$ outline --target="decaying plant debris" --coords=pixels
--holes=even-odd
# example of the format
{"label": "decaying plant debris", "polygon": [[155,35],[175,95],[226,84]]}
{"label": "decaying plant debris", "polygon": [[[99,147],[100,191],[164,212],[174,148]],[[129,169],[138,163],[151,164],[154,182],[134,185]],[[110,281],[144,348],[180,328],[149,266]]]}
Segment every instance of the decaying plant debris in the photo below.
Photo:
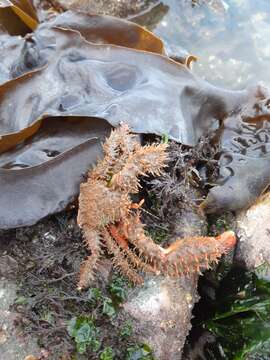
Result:
{"label": "decaying plant debris", "polygon": [[104,145],[104,158],[94,169],[89,172],[87,182],[82,184],[80,192],[78,222],[84,232],[86,246],[92,253],[82,266],[80,275],[79,288],[86,287],[96,273],[103,246],[113,255],[113,264],[134,283],[140,284],[144,281],[133,269],[137,269],[157,274],[161,273],[176,276],[183,274],[199,273],[201,269],[206,269],[224,253],[235,245],[236,238],[232,232],[227,232],[215,238],[209,237],[178,239],[166,249],[156,244],[144,231],[144,227],[140,219],[139,204],[133,203],[129,195],[139,193],[139,175],[159,175],[166,162],[166,144],[151,145],[143,147],[139,145],[135,136],[130,134],[127,126],[123,126],[113,132]]}
{"label": "decaying plant debris", "polygon": [[[76,288],[77,276],[80,260],[86,255],[82,245],[82,240],[79,228],[76,223],[76,210],[59,214],[31,227],[0,232],[1,240],[0,259],[5,252],[17,263],[18,271],[12,274],[19,285],[16,300],[10,311],[16,314],[14,325],[21,336],[21,341],[26,342],[28,335],[39,341],[40,350],[48,353],[47,358],[51,360],[65,359],[69,360],[76,351],[73,340],[68,333],[68,323],[72,317],[96,317],[95,325],[99,333],[99,339],[102,344],[100,352],[107,346],[113,347],[117,356],[123,360],[126,349],[134,345],[129,336],[120,336],[121,328],[116,327],[112,320],[112,315],[108,316],[103,309],[106,304],[109,311],[114,309],[111,301],[112,289],[122,291],[122,297],[128,285],[117,274],[110,274],[110,267],[104,261],[104,268],[108,271],[97,275],[95,287],[85,292],[78,292]],[[93,354],[90,347],[85,354],[90,358],[97,359],[99,354]],[[22,338],[22,334],[26,335],[26,339]],[[1,276],[5,275],[0,270]],[[6,325],[1,321],[1,326]],[[38,351],[36,355],[39,359]]]}
{"label": "decaying plant debris", "polygon": [[[200,210],[199,206],[207,193],[210,184],[215,183],[219,175],[218,158],[220,151],[220,147],[215,138],[215,132],[210,132],[208,135],[200,139],[196,146],[192,147],[186,146],[173,141],[169,141],[168,148],[169,157],[166,169],[161,176],[144,180],[146,184],[151,190],[149,195],[154,197],[158,203],[156,207],[158,208],[157,215],[163,222],[167,224],[173,237],[182,237],[182,233],[188,234],[193,231],[192,227],[189,231],[182,222],[183,216],[189,207],[192,213],[198,218],[198,221],[205,221],[205,214]],[[185,230],[181,229],[184,225]]]}

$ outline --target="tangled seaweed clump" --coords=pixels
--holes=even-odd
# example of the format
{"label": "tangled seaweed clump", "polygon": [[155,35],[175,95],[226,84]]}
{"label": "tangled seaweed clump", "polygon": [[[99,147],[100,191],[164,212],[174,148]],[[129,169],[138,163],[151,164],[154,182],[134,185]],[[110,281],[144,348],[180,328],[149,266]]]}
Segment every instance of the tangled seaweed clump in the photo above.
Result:
{"label": "tangled seaweed clump", "polygon": [[83,230],[86,244],[91,254],[81,267],[79,289],[88,286],[98,268],[98,262],[105,247],[113,257],[113,264],[128,278],[134,283],[143,284],[143,279],[136,270],[158,274],[165,274],[171,276],[177,276],[198,273],[202,270],[206,269],[222,255],[235,245],[236,239],[233,232],[229,231],[217,237],[197,237],[178,239],[167,248],[159,246],[145,233],[143,224],[140,219],[140,207],[143,201],[136,203],[132,202],[130,195],[138,193],[140,185],[138,176],[143,175],[160,175],[169,157],[166,151],[167,145],[163,143],[144,146],[140,145],[135,135],[131,135],[127,126],[122,126],[111,133],[104,146],[104,158],[94,169],[89,172],[87,181],[81,185],[81,190],[79,200],[79,207],[78,222]]}

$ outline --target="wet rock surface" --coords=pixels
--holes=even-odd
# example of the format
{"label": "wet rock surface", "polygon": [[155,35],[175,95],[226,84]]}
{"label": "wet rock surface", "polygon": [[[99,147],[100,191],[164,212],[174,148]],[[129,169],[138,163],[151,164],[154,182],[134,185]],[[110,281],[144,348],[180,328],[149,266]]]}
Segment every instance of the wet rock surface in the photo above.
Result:
{"label": "wet rock surface", "polygon": [[[42,347],[38,345],[40,333],[33,331],[31,324],[32,319],[27,312],[28,307],[38,294],[38,288],[34,289],[33,284],[28,286],[25,281],[26,277],[31,277],[31,272],[36,264],[42,268],[53,266],[53,254],[55,251],[56,237],[60,235],[53,226],[54,222],[43,222],[34,227],[27,227],[19,229],[15,231],[0,231],[0,339],[0,360],[29,360],[60,359],[57,355],[55,357]],[[44,251],[48,250],[42,265],[40,256]],[[36,255],[39,260],[34,259],[34,253],[42,251]],[[40,269],[40,276],[43,271]],[[60,259],[57,254],[56,259]],[[39,243],[43,243],[44,247]],[[38,321],[38,317],[34,315]]]}
{"label": "wet rock surface", "polygon": [[114,0],[110,1],[106,0],[72,0],[57,0],[53,2],[54,4],[60,6],[64,9],[75,9],[86,12],[110,15],[121,17],[126,17],[130,15],[137,14],[144,11],[155,4],[159,3],[159,0]]}
{"label": "wet rock surface", "polygon": [[[17,285],[13,281],[2,278],[0,280],[0,360],[21,360],[30,354],[41,356],[41,350],[37,344],[36,339],[32,336],[26,336],[16,327],[16,323],[20,315],[16,312],[11,310],[12,305],[16,299]],[[0,261],[3,263],[1,258]]]}
{"label": "wet rock surface", "polygon": [[196,291],[197,279],[192,279],[182,278],[177,280],[161,277],[147,279],[143,288],[137,288],[129,293],[129,299],[123,306],[123,311],[122,316],[131,318],[134,322],[134,332],[140,342],[147,343],[154,350],[154,354],[157,359],[161,360],[180,359],[185,341],[187,335],[191,327],[190,321],[191,319],[191,312],[195,302],[199,299]]}
{"label": "wet rock surface", "polygon": [[[89,290],[82,292],[77,291],[78,274],[80,263],[86,255],[82,245],[82,239],[76,221],[77,211],[67,211],[40,222],[34,226],[0,232],[0,360],[56,360],[63,359],[68,360],[75,353],[78,359],[99,359],[99,353],[93,353],[90,346],[87,353],[81,356],[75,349],[75,341],[68,335],[67,327],[71,318],[80,316],[87,317],[95,316],[96,324],[96,329],[100,329],[100,339],[104,347],[111,346],[118,351],[119,359],[123,358],[128,339],[126,341],[117,335],[120,330],[113,327],[110,317],[103,314],[102,309],[105,300],[109,300],[110,294],[108,288],[112,279],[111,262],[104,260],[100,265],[96,281]],[[91,300],[91,288],[97,295]]]}
{"label": "wet rock surface", "polygon": [[17,298],[18,285],[16,283],[16,278],[19,268],[19,264],[15,258],[5,253],[5,251],[0,251],[0,360],[21,360],[30,354],[41,355],[41,350],[37,344],[36,339],[32,336],[25,336],[19,327],[16,326],[20,318],[20,314],[11,307],[13,305]]}
{"label": "wet rock surface", "polygon": [[10,256],[8,255],[4,255],[0,257],[0,276],[3,277],[10,278],[15,277],[18,270],[18,264],[16,260]]}
{"label": "wet rock surface", "polygon": [[247,269],[251,270],[265,263],[270,263],[270,197],[269,193],[262,197],[252,206],[247,210],[240,212],[237,217],[237,233],[239,240],[236,258],[239,262],[245,265]]}

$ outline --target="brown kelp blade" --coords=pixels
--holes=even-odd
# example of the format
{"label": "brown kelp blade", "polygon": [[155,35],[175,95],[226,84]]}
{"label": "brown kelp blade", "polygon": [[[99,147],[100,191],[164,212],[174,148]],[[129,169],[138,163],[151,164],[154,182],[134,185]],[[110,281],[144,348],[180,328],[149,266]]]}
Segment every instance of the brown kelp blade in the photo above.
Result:
{"label": "brown kelp blade", "polygon": [[[140,50],[153,52],[155,53],[164,54],[164,45],[161,39],[146,29],[141,26],[129,21],[110,16],[102,15],[85,14],[72,11],[68,11],[58,16],[50,23],[50,27],[58,27],[77,31],[88,41],[101,44],[112,44]],[[47,27],[46,23],[44,26]]]}
{"label": "brown kelp blade", "polygon": [[[7,7],[3,8],[4,7],[0,8],[0,36],[3,34],[8,34],[12,36],[18,35],[19,36],[23,36],[28,33],[29,33],[30,30],[28,26],[26,26],[24,22],[11,10],[11,7]],[[1,50],[2,52],[2,48],[1,46]]]}
{"label": "brown kelp blade", "polygon": [[[123,20],[108,16],[102,16],[82,14],[69,11],[51,21],[41,25],[32,38],[22,39],[5,36],[2,41],[0,57],[1,62],[0,69],[0,84],[24,74],[40,68],[45,65],[48,58],[53,57],[51,53],[56,41],[54,32],[49,30],[55,26],[80,32],[85,39],[94,43],[111,43],[140,50],[162,53],[164,49],[162,41],[152,33],[133,23]],[[39,128],[41,121],[37,120],[35,123],[20,131],[3,136],[0,142],[0,152],[6,151],[35,133]],[[6,83],[6,88],[10,85]],[[2,133],[0,125],[0,135]]]}
{"label": "brown kelp blade", "polygon": [[55,27],[72,30],[78,32],[88,41],[98,44],[112,44],[144,51],[157,52],[155,53],[164,54],[164,46],[162,40],[142,27],[131,22],[109,16],[103,16],[82,14],[70,11],[68,11],[40,25],[36,31],[31,35],[29,35],[25,38],[17,38],[18,45],[22,48],[14,50],[11,44],[11,40],[7,38],[0,39],[1,43],[1,47],[0,60],[2,58],[0,70],[0,84],[6,81],[43,66],[46,62],[48,56],[49,56],[56,41],[53,34],[50,35],[49,30]]}
{"label": "brown kelp blade", "polygon": [[4,152],[0,157],[0,168],[5,169],[22,169],[35,166],[40,165],[65,152],[70,150],[93,137],[104,139],[109,132],[110,128],[109,124],[105,121],[101,121],[97,119],[86,117],[74,117],[53,117],[44,119],[42,123],[39,124],[40,128],[35,135],[28,139],[22,144],[9,151]]}
{"label": "brown kelp blade", "polygon": [[[164,45],[163,41],[157,36],[140,25],[133,22],[110,16],[102,15],[87,14],[79,12],[67,11],[60,15],[50,22],[50,27],[57,27],[79,31],[82,36],[88,41],[101,44],[112,44],[160,54],[165,54],[172,59],[189,67],[193,61],[197,60],[196,56],[192,55],[180,46]],[[43,26],[48,27],[48,25],[41,25],[41,30]]]}
{"label": "brown kelp blade", "polygon": [[251,103],[241,109],[225,119],[222,129],[220,140],[221,154],[219,159],[220,173],[217,181],[217,185],[212,188],[202,206],[207,212],[212,213],[227,210],[235,211],[249,206],[256,201],[257,197],[269,186],[270,182],[270,120],[269,99],[264,99],[257,102],[256,106]]}
{"label": "brown kelp blade", "polygon": [[31,30],[34,30],[38,25],[38,18],[37,18],[35,10],[30,1],[26,0],[2,0],[0,3],[0,8],[10,8]]}
{"label": "brown kelp blade", "polygon": [[[13,63],[18,59],[23,49],[25,42],[20,36],[11,36],[8,34],[0,34],[0,50],[1,48],[0,55],[0,84],[2,84],[9,80],[11,77],[10,71]],[[1,17],[0,19],[0,24],[1,22]]]}
{"label": "brown kelp blade", "polygon": [[37,134],[22,146],[2,155],[0,159],[0,185],[1,189],[0,196],[0,228],[7,229],[21,226],[32,225],[45,216],[62,210],[75,199],[79,191],[79,185],[85,173],[98,158],[102,157],[101,141],[109,134],[110,126],[104,121],[99,121],[89,118],[70,118],[66,119],[62,118],[50,118],[45,120]]}
{"label": "brown kelp blade", "polygon": [[34,124],[41,119],[48,116],[90,116],[107,120],[111,125],[115,126],[122,122],[127,122],[133,132],[143,133],[168,134],[169,138],[174,139],[185,144],[194,145],[200,136],[219,120],[223,118],[226,113],[247,100],[250,95],[247,91],[232,92],[216,88],[197,78],[185,67],[161,55],[126,48],[112,45],[98,45],[87,42],[77,32],[60,29],[46,29],[42,34],[48,36],[53,46],[45,42],[44,49],[40,50],[40,56],[45,56],[48,65],[40,69],[23,75],[7,82],[0,86],[0,132],[3,142],[8,135],[18,133]]}

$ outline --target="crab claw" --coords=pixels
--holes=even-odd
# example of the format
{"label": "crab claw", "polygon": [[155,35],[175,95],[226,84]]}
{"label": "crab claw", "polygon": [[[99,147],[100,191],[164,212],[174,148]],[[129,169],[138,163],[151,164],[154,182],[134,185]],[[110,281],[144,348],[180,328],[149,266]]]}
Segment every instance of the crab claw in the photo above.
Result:
{"label": "crab claw", "polygon": [[227,231],[216,237],[216,240],[221,242],[224,246],[224,247],[229,249],[234,247],[236,245],[236,241],[237,241],[235,233],[232,231]]}

